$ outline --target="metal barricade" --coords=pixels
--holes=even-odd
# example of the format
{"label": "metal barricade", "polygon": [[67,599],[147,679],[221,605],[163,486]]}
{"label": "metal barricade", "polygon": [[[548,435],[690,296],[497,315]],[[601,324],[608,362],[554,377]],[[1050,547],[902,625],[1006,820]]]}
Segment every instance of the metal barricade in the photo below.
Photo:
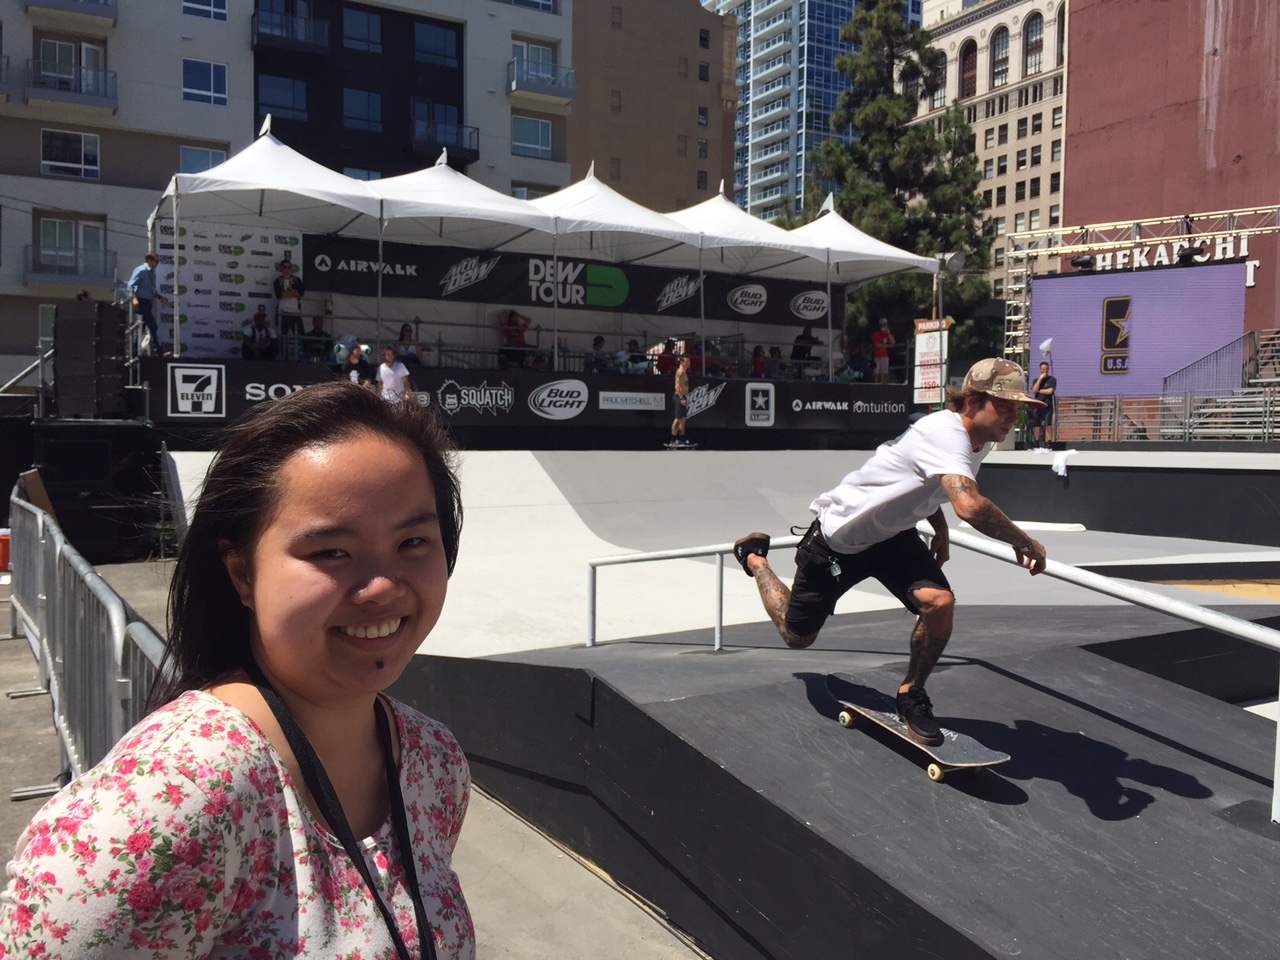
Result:
{"label": "metal barricade", "polygon": [[68,541],[49,514],[24,500],[19,487],[10,496],[12,633],[21,627],[39,665],[41,683],[50,695],[65,768],[74,777],[100,760],[145,712],[145,699],[164,652],[164,642],[142,621],[129,622],[126,605]]}

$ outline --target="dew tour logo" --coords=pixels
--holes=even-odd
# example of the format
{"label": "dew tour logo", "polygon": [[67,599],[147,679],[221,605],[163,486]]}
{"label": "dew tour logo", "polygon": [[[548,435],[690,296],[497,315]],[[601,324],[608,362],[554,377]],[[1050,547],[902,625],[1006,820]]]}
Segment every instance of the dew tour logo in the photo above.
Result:
{"label": "dew tour logo", "polygon": [[466,408],[474,409],[478,413],[487,413],[496,416],[500,410],[504,414],[509,412],[514,402],[514,389],[504,382],[500,385],[489,386],[486,380],[477,386],[463,386],[452,380],[445,380],[437,390],[437,398],[440,408],[451,416]]}
{"label": "dew tour logo", "polygon": [[168,384],[168,417],[224,418],[226,414],[226,388],[225,365],[200,365],[170,364]]}
{"label": "dew tour logo", "polygon": [[713,388],[705,384],[694,388],[689,392],[688,399],[689,417],[695,416],[714,406],[723,391],[725,384],[721,383]]}
{"label": "dew tour logo", "polygon": [[660,293],[657,299],[657,311],[662,311],[695,295],[701,289],[703,277],[694,278],[686,274],[675,278],[667,284]]}
{"label": "dew tour logo", "polygon": [[474,256],[463,260],[451,267],[440,282],[442,287],[441,296],[447,296],[466,287],[485,280],[498,264],[500,257],[496,256],[481,263],[479,256]]}

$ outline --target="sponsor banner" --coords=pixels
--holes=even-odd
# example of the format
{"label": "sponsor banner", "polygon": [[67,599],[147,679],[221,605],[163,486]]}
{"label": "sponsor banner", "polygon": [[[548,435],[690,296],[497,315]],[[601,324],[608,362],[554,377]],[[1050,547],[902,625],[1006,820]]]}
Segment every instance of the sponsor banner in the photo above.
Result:
{"label": "sponsor banner", "polygon": [[[652,429],[660,438],[670,427],[672,377],[595,374],[584,376],[527,371],[457,370],[417,367],[409,368],[416,401],[436,408],[450,425],[464,427]],[[907,426],[911,390],[903,385],[839,384],[784,381],[722,380],[690,377],[690,432],[740,429],[861,431],[889,437]],[[164,385],[166,401],[155,417],[158,424],[215,426],[237,416],[253,404],[280,399],[311,384],[337,378],[336,368],[314,363],[234,361],[225,363],[146,357],[141,360],[143,376],[155,391]]]}
{"label": "sponsor banner", "polygon": [[[828,299],[823,285],[780,280],[678,270],[583,260],[399,243],[384,243],[381,262],[375,240],[306,234],[303,244],[308,291],[374,297],[380,286],[383,297],[498,303],[518,307],[557,306],[572,310],[603,310],[693,318],[703,315],[715,319],[741,319],[792,326],[825,323]],[[834,287],[835,303],[843,303],[844,287]]]}
{"label": "sponsor banner", "polygon": [[172,344],[173,302],[177,298],[180,353],[184,358],[240,359],[243,331],[252,323],[252,314],[260,307],[266,310],[271,325],[279,333],[273,283],[279,272],[276,265],[288,256],[301,275],[301,233],[195,222],[180,223],[176,235],[172,221],[161,221],[156,224],[157,236],[156,244],[161,263],[156,268],[159,291],[171,301],[168,305],[158,304],[157,317],[162,339]]}

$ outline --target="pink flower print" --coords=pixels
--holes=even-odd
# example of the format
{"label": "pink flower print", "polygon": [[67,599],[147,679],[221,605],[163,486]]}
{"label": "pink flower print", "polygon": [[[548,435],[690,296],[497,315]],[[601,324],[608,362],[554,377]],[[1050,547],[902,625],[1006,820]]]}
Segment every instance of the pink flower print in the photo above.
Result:
{"label": "pink flower print", "polygon": [[82,840],[77,840],[73,846],[73,851],[76,859],[83,864],[88,865],[92,865],[96,860],[96,852],[90,844]]}
{"label": "pink flower print", "polygon": [[14,911],[13,915],[16,928],[19,933],[25,933],[29,931],[34,914],[30,907],[24,903],[20,903]]}
{"label": "pink flower print", "polygon": [[180,786],[176,784],[170,784],[165,788],[164,795],[165,799],[172,805],[177,806],[181,804],[184,799],[185,795]]}
{"label": "pink flower print", "polygon": [[62,941],[66,940],[71,930],[71,923],[59,924],[50,921],[45,927],[48,935],[55,940]]}
{"label": "pink flower print", "polygon": [[193,865],[201,859],[203,851],[200,841],[192,837],[184,837],[173,844],[173,853],[177,860],[187,865]]}
{"label": "pink flower print", "polygon": [[116,772],[126,776],[134,773],[138,765],[137,757],[133,755],[126,755],[119,760],[115,766]]}
{"label": "pink flower print", "polygon": [[330,904],[336,904],[340,903],[341,897],[341,889],[336,879],[330,875],[326,875],[320,878],[320,892],[325,901]]}
{"label": "pink flower print", "polygon": [[233,745],[242,748],[248,743],[248,739],[242,730],[237,728],[229,731],[226,736],[227,741]]}
{"label": "pink flower print", "polygon": [[139,831],[132,834],[126,841],[126,847],[131,855],[135,857],[139,857],[147,852],[153,846],[154,840],[152,836],[148,833]]}
{"label": "pink flower print", "polygon": [[211,816],[219,816],[224,813],[227,808],[229,802],[227,792],[223,789],[216,789],[210,795],[208,800],[202,811]]}
{"label": "pink flower print", "polygon": [[149,917],[159,904],[160,900],[159,892],[155,884],[148,881],[137,881],[131,887],[127,895],[126,901],[139,917]]}

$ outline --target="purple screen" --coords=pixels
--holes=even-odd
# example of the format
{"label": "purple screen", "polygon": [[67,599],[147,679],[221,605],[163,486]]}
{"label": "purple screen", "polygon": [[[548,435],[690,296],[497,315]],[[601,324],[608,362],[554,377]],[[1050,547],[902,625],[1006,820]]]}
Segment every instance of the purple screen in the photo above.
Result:
{"label": "purple screen", "polygon": [[1059,396],[1159,396],[1163,378],[1244,335],[1245,269],[1243,262],[1145,271],[1088,274],[1076,273],[1033,280],[1029,378],[1034,380],[1044,356],[1039,346],[1052,337],[1052,372],[1057,378]]}

